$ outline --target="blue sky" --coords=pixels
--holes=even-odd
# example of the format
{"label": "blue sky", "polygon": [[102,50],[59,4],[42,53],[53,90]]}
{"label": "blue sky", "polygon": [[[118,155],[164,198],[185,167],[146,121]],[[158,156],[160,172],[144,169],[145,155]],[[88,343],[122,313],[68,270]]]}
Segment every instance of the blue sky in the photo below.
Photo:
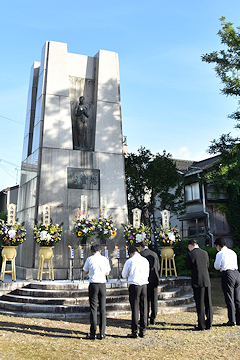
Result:
{"label": "blue sky", "polygon": [[229,132],[236,137],[240,132],[234,129],[235,122],[226,117],[237,108],[237,99],[227,98],[220,94],[221,82],[216,76],[212,65],[201,62],[201,55],[222,48],[219,36],[216,35],[221,26],[219,18],[225,15],[227,21],[233,22],[235,26],[240,26],[240,2],[231,0],[149,0],[148,2],[140,0],[122,0],[118,2],[111,0],[91,0],[85,1],[77,0],[43,0],[39,2],[27,0],[0,0],[0,20],[1,42],[0,71],[0,117],[1,131],[0,154],[0,190],[19,182],[22,147],[30,69],[34,61],[41,61],[41,50],[46,40],[68,43],[68,52],[93,56],[101,49],[119,53],[123,132],[127,139],[129,151],[134,153],[141,145],[155,153],[165,150],[176,158],[198,160],[208,157],[206,150],[214,138],[219,138],[220,134]]}

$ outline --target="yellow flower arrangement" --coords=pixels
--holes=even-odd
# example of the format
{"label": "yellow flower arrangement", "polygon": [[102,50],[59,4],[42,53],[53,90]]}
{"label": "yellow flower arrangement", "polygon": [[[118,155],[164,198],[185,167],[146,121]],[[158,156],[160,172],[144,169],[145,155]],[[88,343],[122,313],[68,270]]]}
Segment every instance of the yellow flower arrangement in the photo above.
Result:
{"label": "yellow flower arrangement", "polygon": [[147,241],[149,245],[151,242],[151,230],[149,226],[145,225],[142,223],[139,228],[134,228],[133,225],[129,224],[128,226],[124,225],[123,224],[124,230],[124,236],[126,240],[127,245],[138,246],[138,242],[139,243],[143,241]]}
{"label": "yellow flower arrangement", "polygon": [[176,227],[170,226],[170,228],[166,228],[161,225],[159,225],[155,230],[155,241],[160,243],[163,246],[170,245],[170,246],[174,244],[176,242],[181,241],[181,240],[178,228]]}
{"label": "yellow flower arrangement", "polygon": [[40,223],[36,223],[33,230],[34,232],[34,237],[36,242],[41,246],[47,246],[51,247],[56,245],[61,239],[62,229],[63,224],[62,222],[59,226],[58,224],[50,223],[50,225],[46,226]]}
{"label": "yellow flower arrangement", "polygon": [[14,223],[16,224],[10,225],[6,224],[3,220],[0,219],[0,245],[5,246],[17,246],[22,243],[26,240],[26,231],[23,223],[21,224],[18,222]]}
{"label": "yellow flower arrangement", "polygon": [[108,218],[100,217],[96,226],[97,238],[103,241],[105,241],[112,236],[115,236],[116,234],[117,229],[113,221],[113,216],[110,215]]}

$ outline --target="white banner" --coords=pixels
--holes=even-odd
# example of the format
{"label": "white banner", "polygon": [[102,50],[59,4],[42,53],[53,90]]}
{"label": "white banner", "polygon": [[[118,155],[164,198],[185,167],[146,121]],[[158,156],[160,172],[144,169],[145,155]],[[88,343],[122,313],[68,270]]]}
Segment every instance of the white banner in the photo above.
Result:
{"label": "white banner", "polygon": [[47,226],[50,225],[50,219],[51,221],[50,212],[50,206],[48,204],[44,204],[46,205],[43,205],[43,225]]}
{"label": "white banner", "polygon": [[103,218],[107,218],[107,197],[101,197],[100,212],[100,214]]}
{"label": "white banner", "polygon": [[162,226],[165,228],[169,228],[169,227],[170,211],[166,210],[163,210],[162,213]]}
{"label": "white banner", "polygon": [[88,217],[87,216],[88,210],[88,197],[85,195],[81,195],[81,219],[84,218]]}
{"label": "white banner", "polygon": [[16,209],[17,205],[12,203],[8,205],[7,206],[7,224],[11,225],[15,224],[16,220]]}
{"label": "white banner", "polygon": [[141,224],[141,210],[137,208],[133,209],[133,227],[135,228],[139,228]]}

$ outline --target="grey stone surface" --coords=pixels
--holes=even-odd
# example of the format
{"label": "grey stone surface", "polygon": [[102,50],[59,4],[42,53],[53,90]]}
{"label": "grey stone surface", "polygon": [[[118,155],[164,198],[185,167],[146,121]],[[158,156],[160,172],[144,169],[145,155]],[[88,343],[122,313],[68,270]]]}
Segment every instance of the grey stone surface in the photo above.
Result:
{"label": "grey stone surface", "polygon": [[[127,203],[125,183],[121,111],[118,54],[112,52],[101,50],[93,57],[67,53],[67,44],[49,41],[45,44],[42,51],[41,62],[35,62],[31,72],[29,89],[35,89],[27,101],[32,106],[27,112],[31,112],[35,105],[35,117],[30,117],[27,113],[23,157],[17,214],[20,221],[25,221],[27,230],[27,242],[22,245],[17,260],[17,272],[24,278],[36,278],[39,262],[39,247],[34,241],[32,231],[35,219],[41,221],[43,204],[49,204],[51,208],[51,217],[54,222],[59,223],[64,222],[62,241],[54,247],[54,256],[53,260],[55,279],[67,279],[69,272],[68,245],[78,248],[78,241],[73,232],[73,221],[80,203],[81,195],[88,195],[88,213],[90,218],[99,218],[100,197],[107,197],[108,209],[108,215],[112,214],[116,225],[118,229],[116,237],[107,242],[112,269],[110,277],[116,277],[118,271],[117,266],[116,252],[114,246],[118,246],[123,254],[125,250],[122,223],[127,223]],[[88,126],[88,133],[91,138],[88,143],[91,150],[74,150],[73,135],[75,116],[73,112],[80,96],[84,96],[89,111]],[[72,189],[67,188],[67,171],[68,167],[83,169],[98,169],[100,173],[100,190]],[[79,263],[75,262],[75,272],[79,271]],[[123,258],[120,263],[121,269],[125,260]],[[88,244],[88,249],[84,254],[90,254]],[[29,145],[31,137],[33,143]],[[38,71],[38,79],[35,78]],[[93,237],[89,243],[94,241]]]}
{"label": "grey stone surface", "polygon": [[[50,281],[44,281],[40,282],[35,281],[30,283],[19,282],[14,288],[9,289],[9,291],[17,289],[13,294],[8,294],[0,298],[0,313],[16,316],[51,318],[62,318],[81,317],[85,315],[89,315],[88,288],[88,282]],[[182,282],[186,284],[191,282],[190,278],[181,279],[168,279],[159,286],[159,294],[158,309],[159,313],[186,311],[193,309],[195,305],[192,294],[188,293],[181,294],[182,290],[175,285]],[[108,314],[127,312],[131,309],[128,299],[128,285],[126,281],[119,281],[115,279],[111,279],[107,284],[107,301],[106,308]],[[173,284],[174,288],[168,288]],[[0,285],[0,290],[4,287]],[[20,287],[26,285],[26,287]]]}

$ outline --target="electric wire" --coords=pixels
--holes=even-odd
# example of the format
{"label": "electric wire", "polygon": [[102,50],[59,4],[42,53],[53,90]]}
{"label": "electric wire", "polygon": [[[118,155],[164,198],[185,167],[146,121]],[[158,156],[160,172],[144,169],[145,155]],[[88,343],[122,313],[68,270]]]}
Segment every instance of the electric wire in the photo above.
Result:
{"label": "electric wire", "polygon": [[14,173],[12,171],[8,169],[0,163],[0,168],[2,168],[7,174],[15,179],[16,177],[17,176],[13,176],[11,173],[11,172]]}
{"label": "electric wire", "polygon": [[7,117],[3,116],[0,115],[0,117],[14,122],[18,123],[22,125],[24,125],[24,123],[11,119]]}

